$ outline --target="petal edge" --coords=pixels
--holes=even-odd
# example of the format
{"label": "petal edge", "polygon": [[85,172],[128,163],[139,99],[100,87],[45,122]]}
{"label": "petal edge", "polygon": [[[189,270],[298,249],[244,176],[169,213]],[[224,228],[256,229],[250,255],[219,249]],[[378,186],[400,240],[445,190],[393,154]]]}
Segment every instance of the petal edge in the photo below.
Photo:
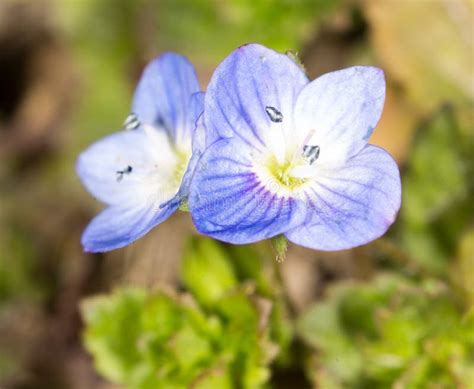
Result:
{"label": "petal edge", "polygon": [[341,250],[356,247],[367,243],[383,235],[394,221],[401,205],[401,186],[398,166],[391,156],[384,150],[375,146],[367,145],[359,154],[351,158],[344,167],[327,172],[322,176],[316,178],[308,196],[308,215],[306,221],[300,226],[293,229],[286,233],[287,238],[294,243],[310,248],[322,250]]}

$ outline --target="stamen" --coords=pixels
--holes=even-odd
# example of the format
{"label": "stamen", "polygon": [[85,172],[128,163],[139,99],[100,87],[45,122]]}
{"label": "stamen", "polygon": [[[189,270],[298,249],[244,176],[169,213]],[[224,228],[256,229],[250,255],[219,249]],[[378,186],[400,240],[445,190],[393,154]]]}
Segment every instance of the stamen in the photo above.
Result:
{"label": "stamen", "polygon": [[316,145],[305,145],[303,148],[303,155],[309,163],[311,165],[318,159],[320,152],[320,147]]}
{"label": "stamen", "polygon": [[133,169],[132,166],[127,166],[125,169],[117,171],[116,173],[117,175],[117,182],[119,182],[123,179],[123,175],[125,174],[129,174],[131,173]]}
{"label": "stamen", "polygon": [[308,132],[308,133],[301,144],[300,145],[295,151],[292,157],[291,162],[292,164],[297,162],[298,158],[300,158],[302,154],[303,156],[305,146],[306,146],[314,134],[316,130],[314,129],[313,129]]}
{"label": "stamen", "polygon": [[265,109],[266,112],[272,122],[279,123],[283,121],[283,116],[281,112],[274,107],[270,106],[266,106]]}
{"label": "stamen", "polygon": [[123,128],[126,130],[133,130],[139,127],[140,126],[140,122],[138,118],[135,113],[134,114],[133,112],[129,114],[123,124]]}

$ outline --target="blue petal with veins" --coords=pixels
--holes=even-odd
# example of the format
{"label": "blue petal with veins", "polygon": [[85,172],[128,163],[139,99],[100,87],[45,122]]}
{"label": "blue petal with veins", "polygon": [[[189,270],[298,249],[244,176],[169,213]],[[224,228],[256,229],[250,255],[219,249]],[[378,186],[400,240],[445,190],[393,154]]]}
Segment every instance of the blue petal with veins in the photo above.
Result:
{"label": "blue petal with veins", "polygon": [[183,180],[183,176],[192,177],[188,163],[191,157],[192,139],[197,119],[203,112],[203,94],[199,92],[199,84],[193,67],[187,59],[177,54],[167,53],[152,61],[145,69],[136,89],[132,109],[134,116],[127,119],[127,130],[118,132],[98,141],[81,153],[77,160],[76,171],[87,190],[94,196],[108,206],[91,221],[81,238],[85,251],[96,252],[108,251],[126,246],[150,231],[153,227],[167,219],[178,208],[179,202],[172,199],[187,196],[189,179]]}
{"label": "blue petal with veins", "polygon": [[398,167],[388,153],[367,143],[381,115],[385,96],[385,84],[383,71],[373,67],[359,66],[328,73],[310,82],[299,66],[286,56],[257,44],[249,44],[234,51],[219,65],[211,79],[205,99],[201,132],[205,132],[199,153],[199,160],[190,185],[189,206],[195,225],[200,232],[224,241],[238,244],[252,242],[282,234],[295,243],[312,248],[326,250],[346,249],[364,244],[382,235],[394,221],[400,207],[401,189]]}

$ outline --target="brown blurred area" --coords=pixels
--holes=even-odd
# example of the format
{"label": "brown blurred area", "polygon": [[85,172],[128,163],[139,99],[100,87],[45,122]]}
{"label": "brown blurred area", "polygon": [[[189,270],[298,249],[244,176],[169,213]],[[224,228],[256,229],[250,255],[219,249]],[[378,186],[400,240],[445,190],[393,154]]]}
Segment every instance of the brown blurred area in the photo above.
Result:
{"label": "brown blurred area", "polygon": [[[185,242],[195,231],[188,214],[180,212],[130,247],[107,254],[84,254],[80,244],[80,236],[84,228],[100,207],[82,188],[74,172],[74,161],[78,152],[90,142],[118,128],[128,112],[121,100],[108,108],[106,94],[96,97],[96,109],[107,111],[96,123],[84,104],[100,88],[113,88],[115,83],[89,79],[92,57],[109,55],[101,51],[110,36],[75,35],[63,25],[69,23],[68,8],[81,7],[81,0],[49,1],[28,1],[0,0],[0,266],[18,268],[5,276],[15,280],[0,297],[0,388],[112,388],[94,372],[91,359],[80,344],[81,323],[78,311],[79,301],[87,295],[110,290],[118,285],[131,284],[152,287],[167,285],[178,287],[177,271]],[[410,1],[385,2],[385,8],[376,1],[347,1],[335,12],[316,18],[297,48],[309,75],[313,78],[323,73],[357,63],[384,66],[387,79],[387,96],[383,117],[371,141],[390,151],[402,168],[409,152],[414,130],[441,101],[433,99],[428,106],[412,104],[404,82],[414,76],[405,72],[395,72],[393,68],[410,66],[385,54],[386,41],[398,33],[396,27],[381,29],[390,24],[385,18],[387,12],[409,12]],[[290,245],[287,259],[282,266],[283,278],[294,309],[300,312],[322,294],[327,283],[342,278],[367,279],[375,271],[374,255],[393,249],[390,243],[382,241],[358,249],[326,254]],[[118,49],[116,74],[123,75],[124,96],[129,96],[145,62],[160,52],[174,47],[172,42],[165,41],[164,28],[151,14],[169,3],[145,1],[134,8],[131,2],[120,1],[118,7],[139,10],[128,15],[127,46]],[[196,64],[201,83],[205,86],[222,54],[212,56],[198,55],[206,47],[197,47],[195,52],[186,53]],[[473,14],[471,2],[444,2],[455,18]],[[427,27],[412,30],[412,40],[429,33]],[[414,10],[416,15],[423,14],[423,1],[414,2],[422,9]],[[105,39],[101,46],[86,43],[95,39]],[[466,32],[468,43],[472,47],[472,29]],[[111,10],[110,17],[124,18]],[[177,51],[188,46],[176,44]],[[403,51],[403,40],[398,48]],[[114,63],[111,59],[104,67]]]}

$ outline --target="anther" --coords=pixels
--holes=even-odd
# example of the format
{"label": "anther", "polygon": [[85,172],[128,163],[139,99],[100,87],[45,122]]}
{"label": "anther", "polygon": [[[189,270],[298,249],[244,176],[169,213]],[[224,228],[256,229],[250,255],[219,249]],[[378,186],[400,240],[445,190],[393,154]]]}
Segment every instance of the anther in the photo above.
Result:
{"label": "anther", "polygon": [[123,179],[123,175],[125,174],[129,174],[131,173],[133,169],[132,166],[127,166],[125,169],[117,171],[116,173],[117,175],[117,182],[119,182]]}
{"label": "anther", "polygon": [[302,154],[306,159],[309,163],[311,165],[318,159],[320,152],[320,147],[316,145],[305,145],[303,148],[303,152]]}
{"label": "anther", "polygon": [[272,122],[279,123],[283,121],[283,116],[281,112],[275,108],[271,106],[266,106],[265,109],[266,112]]}
{"label": "anther", "polygon": [[123,124],[123,126],[125,130],[132,130],[136,129],[140,126],[140,122],[138,118],[135,113],[134,114],[133,112],[129,114]]}

